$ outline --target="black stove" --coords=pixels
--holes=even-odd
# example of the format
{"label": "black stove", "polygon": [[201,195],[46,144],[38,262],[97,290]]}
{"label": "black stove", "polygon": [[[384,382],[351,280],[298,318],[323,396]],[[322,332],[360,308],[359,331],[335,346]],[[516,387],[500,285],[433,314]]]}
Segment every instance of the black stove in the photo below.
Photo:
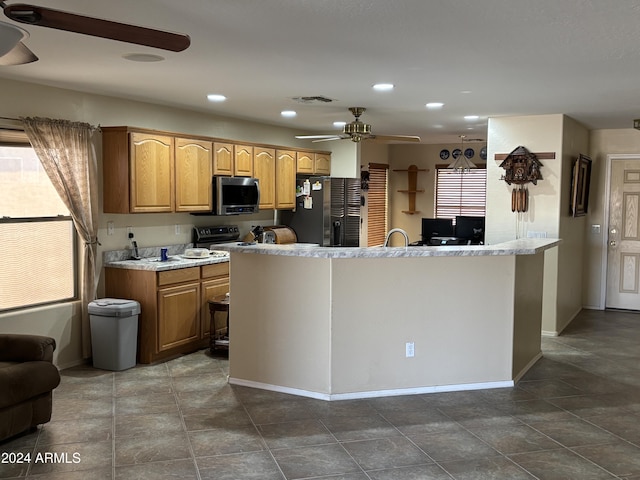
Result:
{"label": "black stove", "polygon": [[240,235],[238,225],[225,225],[223,226],[214,226],[194,227],[193,232],[193,237],[192,241],[195,248],[210,248],[212,245],[237,241]]}

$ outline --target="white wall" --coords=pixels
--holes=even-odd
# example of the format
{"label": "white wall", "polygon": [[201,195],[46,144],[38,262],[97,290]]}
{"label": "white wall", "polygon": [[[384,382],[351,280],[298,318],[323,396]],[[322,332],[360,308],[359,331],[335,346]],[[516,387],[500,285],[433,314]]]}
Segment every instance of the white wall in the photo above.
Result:
{"label": "white wall", "polygon": [[[244,121],[162,106],[7,80],[0,78],[0,103],[3,117],[39,116],[85,122],[95,125],[110,126],[124,125],[235,140],[293,147],[319,149],[318,144],[295,139],[296,130]],[[242,236],[256,224],[269,225],[277,222],[273,212],[265,212],[249,217],[229,217],[222,219],[215,217],[197,217],[186,214],[142,214],[130,215],[100,214],[98,236],[101,245],[98,251],[98,269],[102,269],[102,251],[121,249],[128,247],[126,227],[132,226],[139,246],[157,246],[191,242],[192,225],[239,224]],[[59,344],[54,359],[59,367],[64,368],[82,362],[79,330],[79,309],[77,304],[52,306],[15,313],[0,314],[0,332],[44,334],[53,336]],[[332,156],[332,175],[359,176],[359,171],[355,143],[345,142],[324,142],[321,149],[336,149]],[[100,135],[96,139],[99,177],[102,171]],[[107,235],[106,227],[109,220],[114,222],[115,231],[113,235]],[[101,279],[97,296],[102,296],[104,291]],[[175,224],[181,225],[181,234],[175,235]],[[100,183],[100,212],[102,212],[102,187]]]}

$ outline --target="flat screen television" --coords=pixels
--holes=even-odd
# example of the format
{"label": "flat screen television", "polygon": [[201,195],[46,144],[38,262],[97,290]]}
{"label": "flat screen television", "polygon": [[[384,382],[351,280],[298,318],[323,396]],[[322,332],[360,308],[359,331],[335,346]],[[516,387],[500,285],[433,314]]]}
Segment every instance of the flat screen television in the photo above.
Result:
{"label": "flat screen television", "polygon": [[454,237],[454,232],[453,219],[445,218],[422,218],[422,227],[421,234],[423,243],[428,244],[432,237]]}
{"label": "flat screen television", "polygon": [[470,244],[484,244],[485,222],[485,217],[463,216],[456,216],[455,229],[455,236],[470,241]]}

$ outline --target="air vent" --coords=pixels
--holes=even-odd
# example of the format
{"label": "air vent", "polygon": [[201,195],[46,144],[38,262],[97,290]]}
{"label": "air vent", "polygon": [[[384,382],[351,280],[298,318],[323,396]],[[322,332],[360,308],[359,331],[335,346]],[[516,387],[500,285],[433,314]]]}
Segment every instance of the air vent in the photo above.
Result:
{"label": "air vent", "polygon": [[300,103],[306,104],[317,103],[329,103],[334,101],[334,100],[324,96],[302,96],[300,97],[293,97],[292,99],[297,102]]}

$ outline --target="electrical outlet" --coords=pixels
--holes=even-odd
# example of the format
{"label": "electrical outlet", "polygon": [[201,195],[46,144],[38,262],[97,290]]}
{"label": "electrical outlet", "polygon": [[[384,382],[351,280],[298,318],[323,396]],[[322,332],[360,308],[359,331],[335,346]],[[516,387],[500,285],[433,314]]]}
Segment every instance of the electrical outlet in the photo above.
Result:
{"label": "electrical outlet", "polygon": [[175,235],[180,235],[181,233],[181,226],[179,224],[175,224]]}
{"label": "electrical outlet", "polygon": [[[133,227],[131,226],[127,226],[126,228],[128,236],[133,234]],[[131,238],[133,237],[128,237]]]}
{"label": "electrical outlet", "polygon": [[112,221],[108,221],[107,224],[107,234],[109,235],[113,235],[114,233],[114,222]]}
{"label": "electrical outlet", "polygon": [[406,345],[406,357],[414,357],[415,351],[414,342],[407,342]]}

